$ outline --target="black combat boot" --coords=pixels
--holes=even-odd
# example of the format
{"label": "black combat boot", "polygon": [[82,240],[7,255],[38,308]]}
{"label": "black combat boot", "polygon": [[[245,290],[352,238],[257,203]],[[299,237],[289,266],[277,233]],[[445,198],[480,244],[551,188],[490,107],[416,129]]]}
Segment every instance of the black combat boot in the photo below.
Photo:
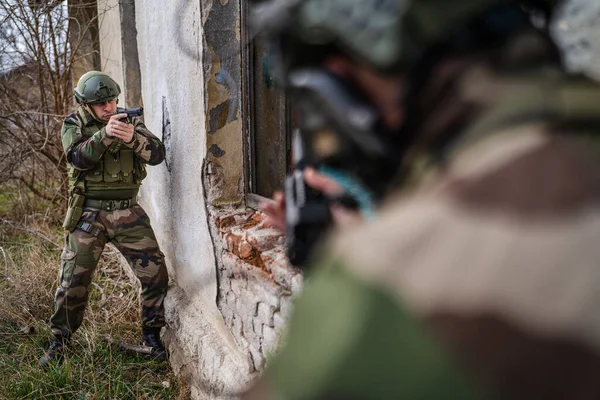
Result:
{"label": "black combat boot", "polygon": [[155,360],[161,362],[166,360],[167,356],[165,348],[160,338],[160,328],[154,328],[144,327],[143,330],[143,335],[142,339],[141,344],[152,348],[151,355]]}
{"label": "black combat boot", "polygon": [[61,335],[56,335],[45,355],[41,357],[39,361],[39,365],[41,369],[46,369],[53,364],[59,364],[62,362],[66,346],[70,343],[70,337]]}

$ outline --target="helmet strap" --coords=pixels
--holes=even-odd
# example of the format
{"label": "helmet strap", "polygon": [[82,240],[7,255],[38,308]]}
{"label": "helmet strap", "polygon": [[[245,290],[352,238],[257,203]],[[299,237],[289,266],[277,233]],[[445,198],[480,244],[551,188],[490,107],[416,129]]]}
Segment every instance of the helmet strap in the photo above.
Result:
{"label": "helmet strap", "polygon": [[99,122],[103,123],[106,121],[101,120],[95,113],[92,107],[89,106],[89,103],[84,103],[82,104],[84,108],[95,120]]}

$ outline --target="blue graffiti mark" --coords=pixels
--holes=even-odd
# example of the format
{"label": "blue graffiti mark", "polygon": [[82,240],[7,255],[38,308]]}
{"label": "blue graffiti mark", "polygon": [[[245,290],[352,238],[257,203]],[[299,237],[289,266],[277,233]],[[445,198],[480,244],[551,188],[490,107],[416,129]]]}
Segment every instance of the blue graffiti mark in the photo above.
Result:
{"label": "blue graffiti mark", "polygon": [[226,87],[230,95],[230,97],[228,101],[230,105],[228,114],[227,121],[230,122],[236,119],[237,114],[239,106],[239,92],[237,84],[233,78],[226,70],[222,68],[219,72],[215,74],[215,78],[216,82]]}

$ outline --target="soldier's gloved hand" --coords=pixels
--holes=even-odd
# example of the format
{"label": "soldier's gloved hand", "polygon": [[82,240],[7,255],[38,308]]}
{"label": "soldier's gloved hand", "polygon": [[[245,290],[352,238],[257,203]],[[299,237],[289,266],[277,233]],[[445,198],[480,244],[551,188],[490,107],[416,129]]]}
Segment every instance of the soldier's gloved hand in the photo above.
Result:
{"label": "soldier's gloved hand", "polygon": [[[313,168],[307,167],[304,172],[304,178],[307,184],[316,190],[321,192],[330,198],[341,197],[344,193],[344,191],[340,185],[332,179],[318,172]],[[333,203],[330,208],[335,224],[340,227],[344,227],[362,221],[362,217],[358,211],[354,209],[345,208],[341,203]]]}
{"label": "soldier's gloved hand", "polygon": [[111,116],[109,120],[105,129],[108,136],[121,139],[126,143],[133,141],[134,127],[132,124],[120,121],[120,119],[127,118],[127,114],[116,114]]}
{"label": "soldier's gloved hand", "polygon": [[281,192],[275,192],[272,201],[264,201],[260,203],[260,207],[262,211],[266,214],[265,223],[269,226],[277,229],[282,232],[285,232],[286,217],[285,216],[285,195]]}
{"label": "soldier's gloved hand", "polygon": [[[285,207],[285,198],[284,194],[280,192],[276,192],[273,197],[273,201],[267,202],[263,202],[259,205],[261,209],[266,215],[265,223],[285,233],[286,222]],[[324,175],[318,172],[313,168],[307,167],[304,172],[304,178],[307,184],[314,189],[323,193],[327,196],[332,198],[342,196],[343,190],[335,181]],[[334,221],[339,226],[345,226],[363,220],[358,211],[348,209],[341,205],[336,203],[331,206],[331,210]]]}

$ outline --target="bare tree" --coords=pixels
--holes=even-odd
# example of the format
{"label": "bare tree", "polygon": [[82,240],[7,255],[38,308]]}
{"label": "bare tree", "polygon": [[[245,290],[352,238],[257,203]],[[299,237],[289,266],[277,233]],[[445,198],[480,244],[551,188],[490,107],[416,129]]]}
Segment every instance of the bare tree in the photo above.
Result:
{"label": "bare tree", "polygon": [[89,0],[75,4],[66,1],[0,0],[0,189],[7,193],[18,193],[30,202],[42,200],[58,203],[66,197],[66,164],[60,136],[60,130],[63,118],[73,109],[73,69],[82,66],[82,59],[100,59],[96,45],[89,46],[90,41],[97,43],[97,16],[83,20],[75,18],[84,10],[95,9],[97,2]]}

